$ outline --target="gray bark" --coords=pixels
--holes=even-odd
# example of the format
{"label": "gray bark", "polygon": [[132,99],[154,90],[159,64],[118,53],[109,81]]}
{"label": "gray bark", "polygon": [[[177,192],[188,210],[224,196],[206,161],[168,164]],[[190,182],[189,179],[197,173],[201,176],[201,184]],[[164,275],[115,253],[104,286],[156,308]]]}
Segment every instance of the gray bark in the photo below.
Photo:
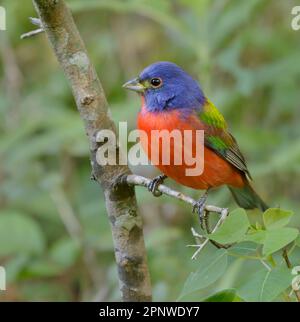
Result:
{"label": "gray bark", "polygon": [[115,250],[115,254],[122,296],[123,301],[151,301],[151,288],[144,242],[142,220],[137,208],[134,187],[130,186],[125,182],[118,184],[120,177],[130,174],[129,167],[120,165],[112,166],[101,166],[96,161],[96,153],[99,146],[95,139],[98,131],[102,129],[109,129],[115,131],[115,126],[109,115],[107,100],[95,70],[89,59],[86,49],[71,15],[63,0],[33,0],[37,12],[41,20],[42,26],[46,33],[59,63],[71,86],[78,110],[83,121],[89,141],[93,177],[100,183],[103,189],[106,203],[107,211],[111,224]]}

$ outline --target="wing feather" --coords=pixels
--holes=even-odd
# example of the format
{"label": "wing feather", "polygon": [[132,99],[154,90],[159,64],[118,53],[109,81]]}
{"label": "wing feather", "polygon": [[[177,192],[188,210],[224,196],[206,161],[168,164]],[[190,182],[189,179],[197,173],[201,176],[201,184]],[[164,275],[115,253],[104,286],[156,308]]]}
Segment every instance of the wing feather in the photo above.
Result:
{"label": "wing feather", "polygon": [[245,173],[245,175],[251,180],[251,176],[247,167],[245,159],[242,154],[235,139],[228,131],[228,127],[226,122],[223,116],[211,102],[208,99],[202,110],[198,115],[198,116],[204,125],[205,137],[204,141],[206,146],[216,152],[220,156],[241,171]]}

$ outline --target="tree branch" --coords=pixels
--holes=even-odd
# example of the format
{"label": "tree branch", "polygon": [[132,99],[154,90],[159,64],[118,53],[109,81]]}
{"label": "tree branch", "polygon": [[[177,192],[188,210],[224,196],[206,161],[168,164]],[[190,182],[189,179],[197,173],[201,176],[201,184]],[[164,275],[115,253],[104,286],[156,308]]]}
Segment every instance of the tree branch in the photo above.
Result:
{"label": "tree branch", "polygon": [[[157,188],[157,190],[164,194],[189,204],[192,205],[196,202],[196,200],[188,196],[187,196],[180,192],[174,190],[162,184],[160,184]],[[124,181],[129,185],[133,185],[148,187],[148,186],[151,181],[152,180],[138,175],[130,174],[132,175],[128,175],[123,179],[123,183]],[[211,205],[205,205],[205,210],[209,212],[213,212],[217,213],[222,214],[226,208],[222,208]]]}
{"label": "tree branch", "polygon": [[[206,219],[206,227],[207,233],[214,233],[220,226],[225,220],[229,213],[227,208],[222,208],[211,205],[206,205],[205,208],[206,214],[206,218],[208,218],[208,213],[212,212],[220,214],[220,218],[212,230],[213,231],[209,231],[208,221]],[[161,183],[157,188],[161,193],[177,199],[193,206],[196,201],[192,198],[183,194],[183,193],[173,190],[166,186]],[[135,175],[128,175],[121,178],[121,182],[131,185],[135,186],[135,185],[147,187],[151,181],[151,180],[141,176]],[[187,245],[191,247],[196,247],[197,249],[192,256],[192,259],[196,259],[197,257],[210,240],[206,237],[199,235],[192,227],[192,233],[197,242],[200,238],[204,241],[195,245]],[[219,247],[228,248],[228,246],[219,244],[211,241],[215,246]]]}
{"label": "tree branch", "polygon": [[86,49],[71,15],[63,0],[32,0],[40,19],[42,28],[46,33],[62,69],[69,82],[89,140],[91,161],[93,176],[103,187],[107,210],[111,225],[115,249],[115,254],[118,270],[121,293],[123,301],[151,301],[151,288],[144,243],[141,217],[137,210],[134,188],[127,185],[120,185],[116,184],[118,177],[131,174],[128,167],[119,165],[112,166],[106,165],[101,167],[96,161],[96,153],[101,144],[96,142],[96,133],[102,129],[109,129],[115,132],[115,126],[108,113],[108,105],[102,87],[95,70],[88,57]]}

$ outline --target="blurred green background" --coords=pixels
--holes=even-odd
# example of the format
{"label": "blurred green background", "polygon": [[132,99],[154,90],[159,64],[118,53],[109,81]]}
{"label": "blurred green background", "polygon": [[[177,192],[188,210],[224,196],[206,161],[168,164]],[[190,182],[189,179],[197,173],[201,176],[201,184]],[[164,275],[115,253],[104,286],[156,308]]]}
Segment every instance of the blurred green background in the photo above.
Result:
{"label": "blurred green background", "polygon": [[[291,29],[291,10],[297,1],[250,0],[246,1],[206,0],[109,0],[68,0],[76,22],[104,87],[115,122],[128,120],[130,128],[135,129],[135,118],[140,106],[139,97],[124,91],[120,86],[127,80],[136,75],[147,65],[158,60],[174,61],[199,80],[206,94],[222,112],[246,157],[258,191],[269,204],[297,211],[299,207],[300,183],[300,89],[300,33]],[[20,35],[33,29],[28,20],[28,16],[36,16],[31,1],[1,0],[0,4],[7,9],[7,32],[0,31],[0,261],[7,271],[7,292],[0,292],[0,300],[92,300],[99,301],[120,299],[111,235],[102,194],[97,184],[90,180],[89,152],[86,136],[70,90],[44,35],[20,41]],[[167,197],[155,198],[143,188],[136,188],[137,199],[144,220],[146,244],[153,288],[154,300],[176,300],[189,273],[197,267],[198,263],[190,260],[193,250],[185,246],[194,242],[189,227],[199,227],[195,216],[191,214],[191,208]],[[235,287],[255,265],[249,260],[233,259],[225,275],[212,287],[216,289]],[[209,202],[218,206],[235,208],[231,195],[225,187],[210,194]],[[134,167],[133,172],[153,177],[157,172],[149,167]],[[175,182],[167,181],[169,185],[187,193],[196,198],[199,192],[176,186]],[[295,216],[293,225],[300,227],[300,217]],[[199,299],[210,292],[205,290],[194,299]],[[210,245],[206,252],[216,251]]]}

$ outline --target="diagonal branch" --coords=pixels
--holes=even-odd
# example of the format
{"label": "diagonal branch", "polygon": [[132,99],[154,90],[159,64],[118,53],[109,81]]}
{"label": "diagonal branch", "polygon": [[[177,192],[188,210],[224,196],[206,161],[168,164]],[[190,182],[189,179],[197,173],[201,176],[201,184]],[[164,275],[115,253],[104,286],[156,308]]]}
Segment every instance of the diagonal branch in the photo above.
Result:
{"label": "diagonal branch", "polygon": [[115,249],[115,254],[118,270],[121,293],[123,301],[151,301],[151,289],[149,273],[147,264],[143,233],[142,220],[137,208],[134,188],[127,185],[119,186],[115,184],[120,176],[130,174],[129,167],[122,165],[112,166],[108,165],[102,166],[96,162],[96,153],[100,145],[96,140],[96,135],[100,129],[108,129],[115,132],[115,126],[108,113],[108,106],[103,89],[92,64],[89,59],[86,49],[69,10],[63,0],[32,0],[40,19],[40,25],[47,35],[59,63],[70,84],[89,141],[91,162],[93,176],[102,186],[104,193],[108,216],[110,220]]}
{"label": "diagonal branch", "polygon": [[[196,200],[180,192],[174,190],[162,184],[160,184],[157,188],[157,190],[164,194],[189,204],[192,205],[196,202]],[[136,175],[130,174],[132,175],[127,175],[123,181],[124,181],[129,185],[135,185],[147,187],[151,181],[152,180],[138,175]],[[205,205],[205,210],[209,212],[213,212],[217,213],[222,214],[226,208],[222,208],[211,205]]]}
{"label": "diagonal branch", "polygon": [[[161,193],[177,199],[193,206],[196,201],[192,198],[183,194],[183,193],[176,191],[164,185],[160,184],[157,188]],[[229,212],[227,208],[222,208],[211,205],[205,205],[206,217],[208,221],[208,214],[211,212],[217,213],[221,216],[218,221],[212,230],[211,233],[214,233],[221,225],[227,217]],[[128,175],[121,178],[121,182],[126,184],[136,186],[134,185],[148,187],[151,181],[150,179],[137,175]],[[200,235],[192,228],[192,233],[198,242],[199,238],[204,238],[203,242],[199,243],[195,245],[187,245],[191,247],[196,247],[197,249],[192,256],[192,259],[196,259],[197,257],[210,240],[207,238]],[[215,243],[216,242],[210,241],[218,247],[228,248],[228,246]],[[206,227],[207,233],[210,233],[208,227],[208,223],[206,220]]]}

